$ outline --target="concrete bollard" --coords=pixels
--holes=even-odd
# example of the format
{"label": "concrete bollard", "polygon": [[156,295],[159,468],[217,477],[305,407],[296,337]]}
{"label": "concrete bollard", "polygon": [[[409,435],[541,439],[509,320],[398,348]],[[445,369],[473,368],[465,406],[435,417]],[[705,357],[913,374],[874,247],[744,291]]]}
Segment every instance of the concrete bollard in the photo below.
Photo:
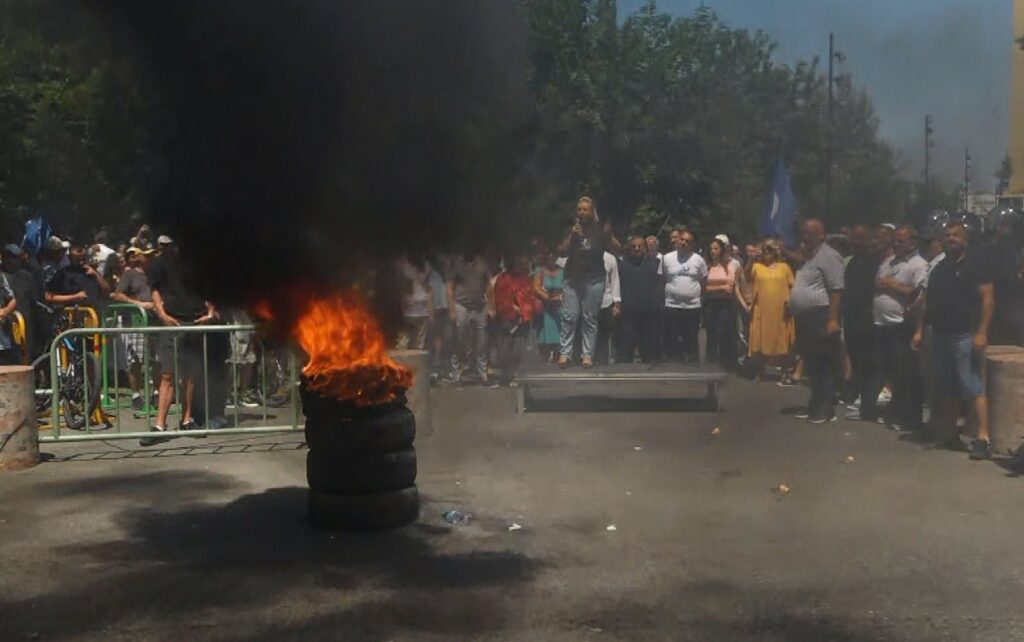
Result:
{"label": "concrete bollard", "polygon": [[0,366],[0,470],[16,470],[34,466],[39,462],[38,431],[35,412],[34,393],[34,378],[32,368],[27,366]]}
{"label": "concrete bollard", "polygon": [[987,389],[990,420],[990,436],[993,452],[1008,455],[1024,454],[1024,374],[1024,351],[1004,349],[989,350],[986,355]]}
{"label": "concrete bollard", "polygon": [[414,373],[413,386],[406,394],[407,398],[407,405],[416,417],[417,436],[424,437],[432,435],[432,408],[430,392],[430,370],[429,353],[425,351],[411,350],[391,351],[390,356],[401,364],[411,369]]}

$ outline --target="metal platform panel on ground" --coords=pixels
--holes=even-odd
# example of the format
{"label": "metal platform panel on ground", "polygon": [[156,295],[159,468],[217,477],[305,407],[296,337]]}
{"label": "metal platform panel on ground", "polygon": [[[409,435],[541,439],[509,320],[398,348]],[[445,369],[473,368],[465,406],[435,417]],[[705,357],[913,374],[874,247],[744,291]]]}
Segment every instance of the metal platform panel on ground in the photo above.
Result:
{"label": "metal platform panel on ground", "polygon": [[657,385],[694,384],[706,386],[708,402],[717,410],[721,411],[724,385],[728,374],[721,368],[714,364],[688,365],[673,363],[600,365],[587,369],[577,366],[564,369],[552,364],[533,363],[524,365],[517,375],[517,412],[525,412],[528,408],[531,392],[542,388],[549,391],[556,390],[566,396],[586,394],[589,390],[614,383],[616,393],[628,395],[631,399],[643,399]]}

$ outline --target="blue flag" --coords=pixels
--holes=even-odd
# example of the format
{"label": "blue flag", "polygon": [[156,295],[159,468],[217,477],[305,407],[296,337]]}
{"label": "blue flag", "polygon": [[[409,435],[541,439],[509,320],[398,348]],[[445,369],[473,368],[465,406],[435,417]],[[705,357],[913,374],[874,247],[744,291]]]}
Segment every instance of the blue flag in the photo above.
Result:
{"label": "blue flag", "polygon": [[761,219],[759,232],[762,236],[781,239],[787,247],[796,247],[796,231],[797,209],[796,200],[792,190],[790,176],[784,161],[780,155],[775,167],[771,190],[768,196],[765,209]]}

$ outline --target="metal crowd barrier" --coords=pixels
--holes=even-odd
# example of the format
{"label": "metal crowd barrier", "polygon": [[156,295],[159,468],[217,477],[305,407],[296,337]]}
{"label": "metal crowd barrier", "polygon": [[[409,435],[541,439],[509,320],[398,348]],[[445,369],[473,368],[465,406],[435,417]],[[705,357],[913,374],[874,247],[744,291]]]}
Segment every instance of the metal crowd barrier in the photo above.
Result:
{"label": "metal crowd barrier", "polygon": [[[102,375],[101,404],[104,409],[117,409],[116,395],[111,394],[111,385],[109,378],[112,361],[114,379],[113,388],[118,389],[118,376],[120,368],[119,351],[124,349],[126,365],[128,360],[127,346],[124,341],[109,341],[103,339],[100,364]],[[115,327],[125,329],[121,323],[123,311],[130,312],[129,329],[148,327],[148,316],[144,308],[134,303],[113,303],[106,306],[101,326],[105,328]],[[143,349],[143,408],[140,414],[147,414],[155,411],[150,404],[151,396],[149,350]]]}
{"label": "metal crowd barrier", "polygon": [[[73,328],[59,334],[52,342],[49,361],[51,389],[36,389],[37,396],[49,394],[51,434],[40,436],[40,442],[57,442],[126,439],[137,439],[159,435],[172,438],[217,435],[273,433],[303,430],[298,389],[298,370],[294,353],[288,350],[288,371],[284,384],[290,403],[273,413],[269,412],[267,388],[267,350],[263,349],[257,363],[261,395],[260,411],[257,417],[240,416],[238,364],[229,364],[230,349],[224,363],[217,363],[218,367],[231,368],[234,408],[230,415],[224,413],[232,426],[212,429],[205,428],[180,432],[168,426],[165,433],[151,433],[152,417],[146,412],[138,426],[124,427],[118,397],[124,393],[119,389],[115,371],[114,385],[107,390],[113,395],[112,425],[98,430],[93,428],[91,416],[81,431],[75,431],[62,426],[61,401],[61,375],[58,362],[62,352],[68,353],[66,341],[81,342],[81,350],[75,353],[82,358],[83,398],[87,404],[90,390],[87,341],[89,337],[113,338],[118,335],[136,333],[146,336],[174,334],[174,357],[173,379],[175,390],[175,403],[181,403],[181,371],[179,359],[179,340],[186,335],[202,335],[202,379],[205,420],[210,420],[210,387],[209,336],[213,334],[227,334],[238,331],[254,331],[253,325],[217,325],[205,326],[115,328]],[[148,361],[149,344],[147,340],[146,351]]]}

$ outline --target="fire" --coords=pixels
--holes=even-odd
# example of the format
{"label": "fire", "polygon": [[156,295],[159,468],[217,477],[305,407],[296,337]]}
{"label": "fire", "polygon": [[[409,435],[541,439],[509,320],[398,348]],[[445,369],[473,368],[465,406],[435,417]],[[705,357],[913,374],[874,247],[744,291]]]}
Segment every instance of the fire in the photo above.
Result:
{"label": "fire", "polygon": [[[378,322],[357,295],[350,294],[308,299],[307,306],[294,323],[291,333],[310,359],[302,370],[307,388],[322,395],[350,401],[360,406],[384,403],[391,400],[399,390],[410,388],[412,381],[412,372],[389,357],[384,335]],[[271,320],[270,306],[263,302],[256,308],[257,315]]]}

